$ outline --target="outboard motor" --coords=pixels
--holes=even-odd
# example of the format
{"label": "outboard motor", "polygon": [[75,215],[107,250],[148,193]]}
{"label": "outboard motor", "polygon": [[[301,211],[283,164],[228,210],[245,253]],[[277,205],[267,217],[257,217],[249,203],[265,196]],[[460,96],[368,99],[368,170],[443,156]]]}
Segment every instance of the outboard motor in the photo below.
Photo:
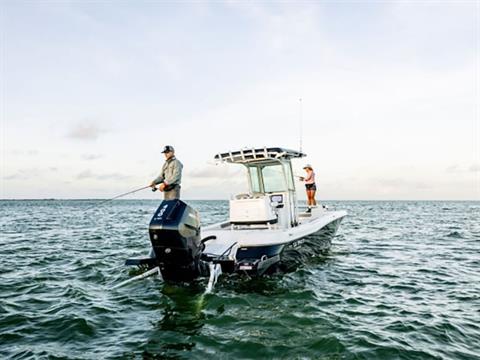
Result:
{"label": "outboard motor", "polygon": [[156,211],[149,225],[149,233],[153,251],[163,277],[165,280],[178,281],[190,281],[200,276],[207,276],[209,272],[206,262],[199,260],[204,246],[201,242],[200,229],[200,221],[198,212],[187,204],[180,200],[164,200]]}

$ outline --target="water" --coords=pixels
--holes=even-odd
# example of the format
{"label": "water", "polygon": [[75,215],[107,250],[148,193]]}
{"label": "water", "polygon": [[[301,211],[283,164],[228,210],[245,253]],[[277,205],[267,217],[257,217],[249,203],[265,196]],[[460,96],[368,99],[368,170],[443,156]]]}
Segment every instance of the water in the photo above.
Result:
{"label": "water", "polygon": [[[0,201],[1,238],[0,243],[0,358],[105,359],[249,359],[480,359],[480,202],[332,202],[328,205],[349,211],[329,252],[314,257],[306,248],[303,264],[265,278],[256,279],[234,276],[221,278],[213,294],[203,295],[205,281],[188,286],[166,285],[152,278],[132,283],[112,291],[112,286],[136,274],[122,265],[127,257],[146,254],[148,245],[147,225],[158,202],[128,200],[115,202],[85,212],[91,201]],[[199,201],[190,203],[200,211],[204,224],[224,220],[228,203],[219,201]]]}

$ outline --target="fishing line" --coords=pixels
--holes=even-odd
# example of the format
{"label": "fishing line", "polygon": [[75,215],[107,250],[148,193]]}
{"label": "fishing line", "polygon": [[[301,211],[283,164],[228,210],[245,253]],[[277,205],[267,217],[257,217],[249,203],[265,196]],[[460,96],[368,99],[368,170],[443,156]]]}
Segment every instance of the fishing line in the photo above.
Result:
{"label": "fishing line", "polygon": [[[121,194],[109,199],[104,200],[89,207],[84,210],[86,211],[110,201],[114,200],[127,195],[132,194],[134,193],[151,187],[152,186],[148,185],[141,188],[137,189]],[[155,188],[154,190],[152,187],[152,191],[156,191],[157,189]]]}

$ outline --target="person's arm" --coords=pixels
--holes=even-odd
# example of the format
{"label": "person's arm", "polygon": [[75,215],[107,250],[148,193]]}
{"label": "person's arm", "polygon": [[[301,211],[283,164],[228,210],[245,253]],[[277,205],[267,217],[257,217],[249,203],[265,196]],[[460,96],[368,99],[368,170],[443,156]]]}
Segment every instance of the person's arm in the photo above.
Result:
{"label": "person's arm", "polygon": [[163,166],[162,169],[161,173],[151,182],[151,186],[154,186],[159,184],[163,182],[164,182],[165,174],[165,166]]}
{"label": "person's arm", "polygon": [[183,166],[181,162],[179,160],[175,160],[173,164],[172,165],[173,169],[172,174],[165,178],[163,181],[166,185],[179,184],[181,180]]}
{"label": "person's arm", "polygon": [[309,173],[308,174],[304,179],[305,182],[312,180],[313,176],[313,171]]}

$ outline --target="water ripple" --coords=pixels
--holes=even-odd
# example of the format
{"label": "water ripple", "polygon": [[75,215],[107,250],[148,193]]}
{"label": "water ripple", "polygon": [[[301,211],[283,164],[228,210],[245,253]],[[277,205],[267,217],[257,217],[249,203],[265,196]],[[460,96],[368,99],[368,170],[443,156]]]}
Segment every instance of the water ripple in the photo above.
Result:
{"label": "water ripple", "polygon": [[[330,243],[318,244],[312,238],[304,248],[288,250],[278,272],[264,278],[251,278],[235,275],[222,277],[213,294],[204,295],[205,281],[183,286],[163,284],[153,277],[112,291],[112,286],[136,274],[123,266],[124,258],[148,253],[147,224],[158,203],[151,201],[119,201],[85,212],[94,201],[4,201],[0,202],[1,255],[3,263],[0,272],[0,354],[2,358],[23,359],[202,359],[206,358],[329,359],[480,359],[480,202],[336,202],[328,206],[346,209],[349,213],[330,249]],[[229,203],[221,201],[191,202],[201,213],[203,223],[208,224],[223,220]]]}

